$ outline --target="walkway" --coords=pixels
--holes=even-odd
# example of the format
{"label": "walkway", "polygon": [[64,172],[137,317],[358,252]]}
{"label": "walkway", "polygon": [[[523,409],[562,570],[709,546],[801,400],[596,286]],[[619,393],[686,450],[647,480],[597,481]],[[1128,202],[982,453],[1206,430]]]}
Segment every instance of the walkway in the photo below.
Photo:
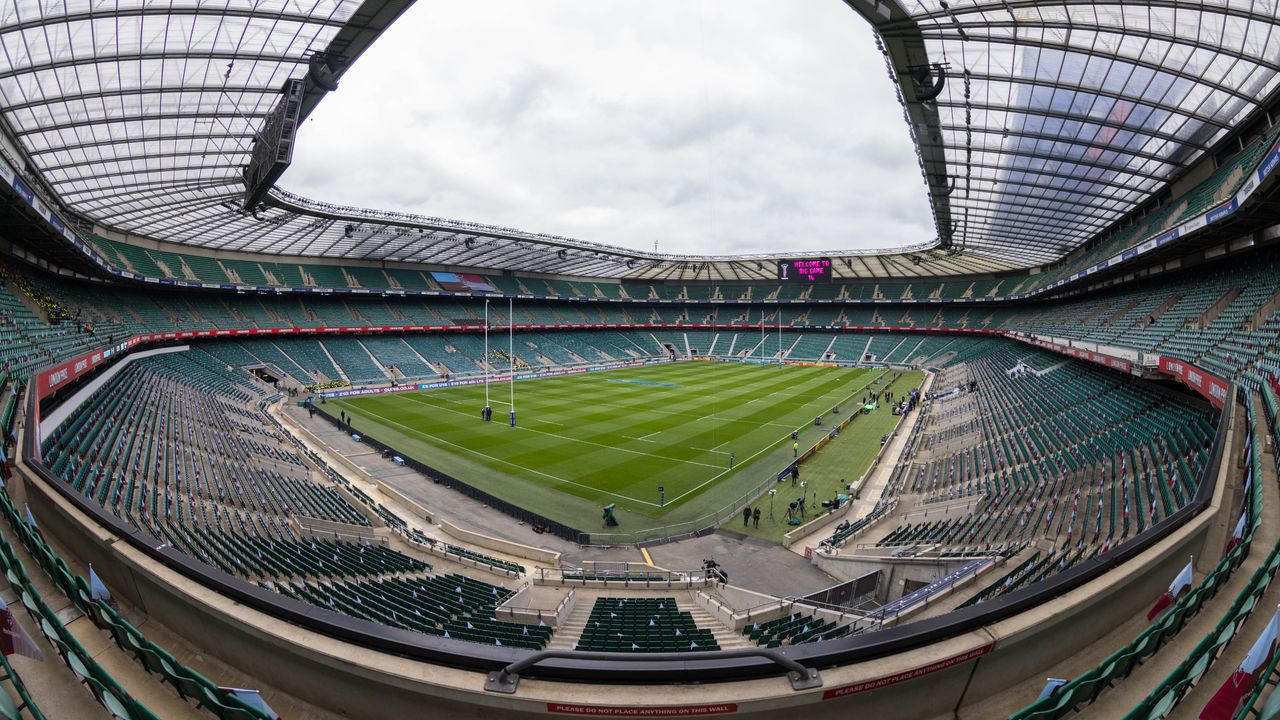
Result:
{"label": "walkway", "polygon": [[[834,526],[845,519],[851,523],[868,515],[881,498],[897,466],[903,459],[903,452],[914,428],[927,420],[926,411],[922,409],[914,414],[911,428],[900,427],[889,442],[885,452],[866,480],[859,494],[859,498],[848,503],[840,519],[834,519],[802,537],[796,539],[790,546],[790,551],[803,555],[806,547],[816,548],[825,539],[831,536]],[[929,372],[922,386],[922,395],[929,393],[936,374]]]}

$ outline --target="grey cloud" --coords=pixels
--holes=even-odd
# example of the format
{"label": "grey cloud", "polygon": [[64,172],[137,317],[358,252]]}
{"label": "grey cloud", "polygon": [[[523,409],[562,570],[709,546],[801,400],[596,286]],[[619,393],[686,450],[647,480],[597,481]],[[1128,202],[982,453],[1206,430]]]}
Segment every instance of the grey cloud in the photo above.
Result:
{"label": "grey cloud", "polygon": [[719,4],[656,0],[641,5],[552,0],[540,2],[439,0],[416,4],[366,53],[304,126],[294,164],[281,185],[323,200],[502,224],[639,248],[689,252],[798,252],[917,243],[934,236],[927,195],[901,113],[869,31],[862,20],[836,1],[741,0],[730,15],[715,11]]}

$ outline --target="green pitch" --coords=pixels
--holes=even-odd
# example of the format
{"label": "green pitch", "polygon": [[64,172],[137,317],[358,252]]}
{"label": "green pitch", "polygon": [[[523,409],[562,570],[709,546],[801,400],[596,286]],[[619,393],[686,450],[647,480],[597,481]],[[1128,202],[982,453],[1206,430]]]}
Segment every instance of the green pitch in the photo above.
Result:
{"label": "green pitch", "polygon": [[[356,428],[429,465],[509,501],[584,531],[633,533],[691,522],[739,499],[787,466],[792,456],[790,433],[799,430],[801,450],[809,446],[833,424],[832,405],[841,404],[841,419],[874,387],[885,383],[893,373],[874,370],[700,362],[683,362],[515,382],[516,428],[507,425],[509,385],[496,383],[489,388],[494,421],[486,424],[479,419],[486,395],[482,385],[334,400],[328,411],[348,410]],[[610,530],[601,528],[601,505],[616,502],[620,527]],[[812,426],[816,414],[825,417],[822,429]],[[879,434],[865,440],[878,448]]]}

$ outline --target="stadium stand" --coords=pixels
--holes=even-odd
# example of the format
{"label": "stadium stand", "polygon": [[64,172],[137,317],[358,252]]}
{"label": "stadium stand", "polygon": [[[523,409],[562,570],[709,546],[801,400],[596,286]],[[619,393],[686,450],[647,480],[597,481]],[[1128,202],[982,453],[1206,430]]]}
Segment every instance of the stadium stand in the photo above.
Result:
{"label": "stadium stand", "polygon": [[744,629],[743,634],[760,645],[768,647],[779,647],[785,644],[799,644],[821,642],[861,632],[848,624],[841,625],[829,620],[823,621],[811,614],[795,612],[764,623],[753,623]]}
{"label": "stadium stand", "polygon": [[[1061,718],[1097,700],[1102,692],[1128,677],[1136,668],[1173,641],[1189,620],[1203,610],[1246,561],[1260,524],[1264,491],[1261,482],[1248,482],[1240,511],[1248,520],[1244,535],[1229,547],[1222,558],[1199,582],[1128,644],[1117,650],[1094,669],[1067,682],[1046,697],[1012,715],[1010,720],[1025,720],[1029,718]],[[1280,543],[1279,539],[1239,591],[1217,624],[1177,665],[1172,673],[1128,711],[1126,717],[1139,718],[1165,717],[1178,703],[1191,685],[1203,675],[1254,608],[1280,565]],[[1262,478],[1259,441],[1264,437],[1264,425],[1255,422],[1250,402],[1250,430],[1248,435],[1249,478]],[[1270,528],[1266,534],[1275,535],[1276,529]]]}
{"label": "stadium stand", "polygon": [[425,578],[382,578],[363,583],[287,581],[269,587],[287,596],[341,613],[421,633],[498,646],[542,649],[551,636],[551,629],[544,625],[529,625],[501,622],[494,618],[495,607],[514,593],[462,575],[437,575]]}
{"label": "stadium stand", "polygon": [[[832,332],[796,322],[949,329],[975,325],[1081,339],[1182,358],[1252,385],[1264,407],[1276,404],[1266,379],[1274,368],[1274,258],[1267,252],[1264,262],[1223,262],[1212,276],[1176,275],[1153,292],[1146,284],[1048,308],[999,307],[976,313],[926,305],[796,309],[784,334],[752,327],[751,315],[727,305],[717,309],[717,322],[737,322],[742,329],[521,330],[514,342],[517,367],[552,367],[659,355],[668,344],[679,355],[773,357],[779,344],[786,360],[860,360],[942,368],[952,383],[973,380],[983,387],[927,436],[896,490],[860,517],[824,533],[821,546],[842,553],[856,546],[963,558],[983,552],[1012,563],[951,600],[959,608],[982,606],[1028,591],[1082,567],[1190,505],[1209,460],[1214,422],[1201,406],[1087,363],[1005,340],[892,331]],[[44,460],[69,486],[112,514],[214,567],[299,602],[400,630],[503,648],[545,649],[553,625],[499,621],[497,609],[515,592],[444,568],[450,559],[511,578],[525,574],[524,565],[420,534],[395,513],[361,497],[283,436],[256,411],[271,392],[241,369],[264,365],[305,386],[342,382],[381,384],[502,369],[512,362],[501,342],[486,355],[480,331],[197,340],[190,351],[134,361],[100,389],[44,442]],[[99,346],[107,337],[186,328],[213,330],[390,323],[472,323],[484,310],[476,300],[309,298],[293,301],[232,296],[191,298],[180,306],[138,290],[106,290],[26,270],[0,292],[16,342],[0,350],[18,381],[37,368]],[[618,599],[597,599],[591,618],[608,632],[584,631],[576,649],[634,653],[716,650],[715,636],[672,605],[650,609],[652,598],[636,596],[620,606]],[[794,612],[742,628],[741,636],[763,647],[806,646],[863,634],[857,625]],[[677,319],[682,313],[666,307],[567,310],[552,303],[516,307],[516,322],[626,324],[627,317]],[[397,532],[394,546],[316,536],[301,523],[319,520],[356,531],[386,525]],[[1185,692],[1204,669],[1195,667],[1150,690],[1153,708]],[[926,588],[884,604],[881,616],[913,614],[933,596]],[[1054,707],[1076,708],[1097,696],[1096,685],[1054,696]],[[917,283],[882,283],[876,301],[917,297]],[[923,520],[913,513],[962,500],[975,503],[967,512]],[[752,296],[756,288],[720,285],[706,297]],[[595,290],[561,283],[548,286],[566,297]],[[983,571],[992,561],[970,556],[965,573]],[[361,286],[378,278],[363,271],[342,275]],[[183,262],[178,272],[209,273],[210,266]],[[1247,615],[1224,612],[1223,622],[1241,627]],[[941,284],[923,286],[926,295],[949,291]],[[490,317],[505,323],[505,307]]]}
{"label": "stadium stand", "polygon": [[[806,283],[773,271],[786,257],[653,253],[473,222],[319,202],[272,186],[293,131],[410,3],[388,0],[286,7],[229,0],[224,7],[52,7],[28,1],[0,11],[0,342],[0,562],[9,583],[0,612],[0,718],[277,718],[227,685],[249,680],[286,704],[315,702],[317,718],[745,715],[1084,718],[1280,717],[1279,655],[1269,622],[1280,599],[1280,491],[1275,453],[1280,384],[1280,250],[1277,246],[1276,16],[1262,7],[1157,4],[1134,13],[1074,13],[1066,33],[1057,8],[1035,2],[1008,22],[984,6],[883,3],[853,9],[871,24],[928,188],[932,240],[892,250],[824,253],[832,282]],[[804,386],[845,406],[782,425],[763,415],[694,414],[714,442],[690,448],[732,505],[705,509],[643,477],[614,508],[566,491],[556,499],[589,505],[579,528],[537,514],[542,499],[502,486],[520,477],[473,458],[408,459],[344,411],[396,402],[393,392],[480,384],[482,373],[587,388],[601,370],[772,373],[785,361],[794,373],[869,381],[851,394]],[[648,454],[639,436],[565,455],[547,479],[581,489],[594,449]],[[722,435],[730,422],[777,428],[778,442],[745,459]],[[783,487],[801,513],[758,527],[767,491]],[[499,422],[485,442],[533,455],[543,448]],[[54,663],[18,658],[25,626]],[[627,387],[635,407],[663,394],[642,379]],[[612,549],[645,522],[656,545]],[[852,225],[848,237],[876,237],[875,227]],[[632,418],[583,408],[621,426]],[[113,602],[89,562],[112,580]]]}
{"label": "stadium stand", "polygon": [[[493,608],[512,593],[464,576],[419,577],[432,566],[378,544],[359,544],[304,534],[295,517],[319,518],[341,526],[370,526],[370,521],[333,488],[313,482],[303,457],[279,447],[280,435],[252,413],[246,403],[262,391],[241,380],[195,361],[185,353],[148,358],[129,365],[51,436],[44,448],[45,461],[74,488],[123,518],[225,572],[245,577],[290,597],[398,627],[461,639],[523,647],[542,647],[551,629],[509,626],[492,620]],[[443,552],[497,569],[523,572],[521,566],[449,544]],[[420,619],[413,606],[396,606],[394,597],[440,598],[439,613]],[[124,398],[134,399],[122,418]]]}

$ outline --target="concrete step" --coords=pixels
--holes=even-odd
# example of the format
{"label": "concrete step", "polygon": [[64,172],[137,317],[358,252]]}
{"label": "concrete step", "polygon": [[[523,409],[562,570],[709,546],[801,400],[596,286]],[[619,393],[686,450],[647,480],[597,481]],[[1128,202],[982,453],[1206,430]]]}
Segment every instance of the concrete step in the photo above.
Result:
{"label": "concrete step", "polygon": [[692,600],[683,600],[679,602],[679,609],[688,612],[699,628],[711,630],[717,642],[721,649],[736,649],[750,647],[752,643],[744,636],[735,632],[702,607]]}
{"label": "concrete step", "polygon": [[548,645],[548,649],[558,649],[567,650],[572,649],[581,637],[595,601],[586,601],[579,598],[573,609],[565,619],[557,628]]}

